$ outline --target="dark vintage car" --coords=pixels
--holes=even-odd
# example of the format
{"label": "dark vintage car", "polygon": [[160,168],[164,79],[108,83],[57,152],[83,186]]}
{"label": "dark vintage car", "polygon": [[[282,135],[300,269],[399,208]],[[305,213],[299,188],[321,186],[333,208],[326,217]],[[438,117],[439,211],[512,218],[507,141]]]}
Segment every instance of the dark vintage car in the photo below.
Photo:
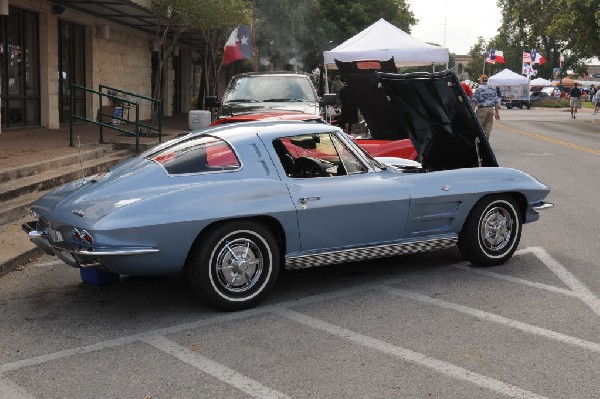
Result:
{"label": "dark vintage car", "polygon": [[216,108],[216,119],[212,125],[228,123],[264,120],[295,120],[322,121],[317,92],[308,75],[302,73],[286,72],[263,72],[259,73],[244,73],[236,75],[229,82],[220,102],[217,97],[209,96],[206,100],[208,108]]}
{"label": "dark vintage car", "polygon": [[[216,120],[210,125],[254,121],[300,120],[308,122],[325,123],[324,112],[321,108],[329,104],[320,102],[315,89],[309,77],[305,74],[289,72],[262,72],[260,73],[245,73],[234,76],[229,83],[220,102],[217,97],[207,97],[207,107],[216,109]],[[373,114],[370,108],[362,110],[368,102],[361,102],[358,107],[365,117],[369,128],[367,137],[356,137],[356,142],[374,156],[415,159],[417,154],[405,132],[380,132],[381,118],[387,114],[383,112],[374,115],[375,119],[370,119]],[[388,67],[389,62],[380,64],[378,60],[369,64],[370,69],[361,69],[361,74],[366,72],[375,79],[375,72],[394,72]],[[362,87],[360,98],[377,100],[380,94],[376,87]],[[347,66],[343,72],[344,77],[353,78]]]}
{"label": "dark vintage car", "polygon": [[414,75],[378,74],[378,83],[389,99],[398,131],[406,132],[416,149],[420,163],[394,158],[374,158],[339,128],[326,124],[291,121],[233,123],[215,126],[168,141],[99,175],[76,181],[47,193],[31,206],[35,220],[24,226],[31,240],[48,254],[57,256],[70,266],[120,275],[185,274],[194,292],[213,305],[226,310],[245,309],[260,303],[274,286],[280,271],[443,249],[457,245],[465,259],[479,266],[504,264],[518,247],[524,224],[539,219],[538,211],[553,206],[544,201],[550,189],[525,172],[498,166],[496,158],[453,72]]}

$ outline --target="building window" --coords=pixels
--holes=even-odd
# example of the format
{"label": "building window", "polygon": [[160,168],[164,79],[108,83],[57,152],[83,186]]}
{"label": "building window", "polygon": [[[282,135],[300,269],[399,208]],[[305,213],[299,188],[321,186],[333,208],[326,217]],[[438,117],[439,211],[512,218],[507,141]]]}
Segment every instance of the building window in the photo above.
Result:
{"label": "building window", "polygon": [[0,67],[2,100],[1,104],[2,126],[5,128],[40,125],[39,43],[38,14],[15,8],[10,6],[9,15],[0,17]]}

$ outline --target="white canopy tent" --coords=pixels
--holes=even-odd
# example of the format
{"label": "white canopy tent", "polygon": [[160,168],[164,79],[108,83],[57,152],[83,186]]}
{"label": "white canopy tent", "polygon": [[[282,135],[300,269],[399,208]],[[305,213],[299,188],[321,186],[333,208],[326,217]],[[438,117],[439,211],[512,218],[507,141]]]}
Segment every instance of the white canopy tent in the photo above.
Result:
{"label": "white canopy tent", "polygon": [[550,86],[552,82],[546,79],[542,78],[538,78],[531,80],[529,83],[530,86]]}
{"label": "white canopy tent", "polygon": [[518,74],[508,69],[505,69],[500,72],[496,74],[489,77],[488,84],[492,86],[499,85],[512,85],[529,84],[529,79],[526,77]]}
{"label": "white canopy tent", "polygon": [[393,57],[397,66],[407,66],[430,65],[436,63],[447,63],[449,59],[449,52],[447,48],[431,45],[417,39],[386,21],[382,18],[364,30],[333,49],[323,52],[325,69],[336,69],[335,59],[347,62],[365,60],[377,60],[381,61],[388,60]]}

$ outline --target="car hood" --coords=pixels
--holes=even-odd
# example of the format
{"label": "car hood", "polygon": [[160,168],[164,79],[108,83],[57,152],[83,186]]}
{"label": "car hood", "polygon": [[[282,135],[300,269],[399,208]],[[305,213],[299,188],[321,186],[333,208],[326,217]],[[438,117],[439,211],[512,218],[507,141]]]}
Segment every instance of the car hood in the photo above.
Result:
{"label": "car hood", "polygon": [[274,111],[264,111],[256,113],[241,113],[234,116],[223,116],[213,122],[211,126],[227,123],[258,121],[296,120],[305,121],[324,122],[321,117],[312,113],[281,111]]}
{"label": "car hood", "polygon": [[357,105],[366,122],[372,138],[388,140],[410,139],[418,155],[416,160],[429,170],[457,169],[463,167],[488,166],[498,166],[496,159],[481,127],[456,75],[451,71],[435,73],[415,73],[403,74],[380,72],[386,68],[374,69],[361,69],[358,62],[342,62],[336,61],[351,100]]}
{"label": "car hood", "polygon": [[247,114],[253,114],[265,112],[306,113],[304,114],[320,115],[319,110],[319,104],[315,102],[257,102],[249,103],[230,102],[222,104],[219,117],[221,118]]}

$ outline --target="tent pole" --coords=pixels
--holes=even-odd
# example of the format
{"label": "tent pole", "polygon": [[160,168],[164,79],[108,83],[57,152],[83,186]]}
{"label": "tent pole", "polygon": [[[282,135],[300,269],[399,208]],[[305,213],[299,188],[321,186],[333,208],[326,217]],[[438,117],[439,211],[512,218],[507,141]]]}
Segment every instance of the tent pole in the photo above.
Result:
{"label": "tent pole", "polygon": [[325,74],[324,77],[324,92],[325,94],[329,94],[328,74],[327,71],[327,64],[324,63]]}

